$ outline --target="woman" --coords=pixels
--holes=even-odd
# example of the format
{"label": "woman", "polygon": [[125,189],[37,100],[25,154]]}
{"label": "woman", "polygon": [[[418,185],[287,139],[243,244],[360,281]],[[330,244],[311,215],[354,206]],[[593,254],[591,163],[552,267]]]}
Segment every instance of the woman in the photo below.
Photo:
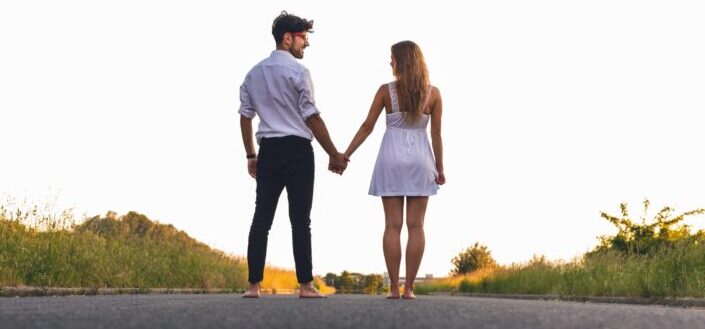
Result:
{"label": "woman", "polygon": [[[386,224],[383,239],[383,247],[386,264],[391,283],[391,290],[387,298],[400,299],[399,284],[399,270],[401,259],[400,235],[403,223],[403,209],[406,200],[406,218],[408,233],[408,241],[406,249],[406,279],[402,298],[415,299],[413,291],[414,283],[424,250],[425,242],[423,223],[429,196],[435,195],[440,185],[445,183],[441,134],[442,100],[438,89],[430,85],[423,55],[418,45],[410,41],[404,41],[393,45],[391,49],[391,66],[396,81],[381,86],[376,93],[367,117],[353,139],[345,154],[348,159],[371,133],[380,114],[385,108],[387,129],[383,138],[372,177],[369,194],[382,197]],[[429,120],[431,121],[432,151],[426,132]]]}

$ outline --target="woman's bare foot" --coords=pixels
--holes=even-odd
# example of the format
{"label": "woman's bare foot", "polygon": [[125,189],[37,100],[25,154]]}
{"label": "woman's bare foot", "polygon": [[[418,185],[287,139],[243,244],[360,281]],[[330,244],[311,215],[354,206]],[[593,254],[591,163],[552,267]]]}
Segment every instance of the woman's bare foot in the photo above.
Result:
{"label": "woman's bare foot", "polygon": [[404,292],[402,296],[403,299],[414,299],[416,298],[414,293],[413,292],[413,288],[411,288],[405,287]]}
{"label": "woman's bare foot", "polygon": [[251,282],[249,289],[241,296],[244,298],[258,298],[260,294],[260,283],[256,283],[252,284]]}
{"label": "woman's bare foot", "polygon": [[321,293],[313,286],[312,282],[307,282],[309,283],[304,283],[300,284],[299,291],[299,297],[302,298],[327,298],[327,296]]}
{"label": "woman's bare foot", "polygon": [[393,287],[390,291],[390,292],[386,297],[386,299],[399,299],[400,297],[399,289],[398,286],[395,290]]}

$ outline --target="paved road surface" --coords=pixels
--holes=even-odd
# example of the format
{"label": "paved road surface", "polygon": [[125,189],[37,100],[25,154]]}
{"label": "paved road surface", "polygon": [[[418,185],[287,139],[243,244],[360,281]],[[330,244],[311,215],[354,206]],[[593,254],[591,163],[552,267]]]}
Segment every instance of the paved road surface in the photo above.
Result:
{"label": "paved road surface", "polygon": [[705,328],[705,310],[672,308],[667,307],[605,304],[590,304],[569,302],[499,299],[441,296],[421,296],[416,300],[386,300],[378,296],[341,295],[322,300],[299,299],[292,295],[264,296],[257,300],[243,299],[236,295],[120,295],[116,296],[88,296],[0,298],[0,329],[37,328],[163,328],[167,329],[186,328],[400,328],[408,329],[419,328],[621,328]]}

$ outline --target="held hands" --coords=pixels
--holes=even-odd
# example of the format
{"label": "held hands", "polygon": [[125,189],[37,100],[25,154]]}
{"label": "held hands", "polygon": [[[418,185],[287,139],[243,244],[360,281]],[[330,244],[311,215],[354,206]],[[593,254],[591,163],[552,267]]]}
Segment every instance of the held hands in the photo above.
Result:
{"label": "held hands", "polygon": [[342,175],[346,169],[349,161],[349,157],[342,153],[338,153],[329,157],[329,165],[328,169],[332,172],[337,174]]}
{"label": "held hands", "polygon": [[[345,155],[345,154],[339,153],[329,158],[329,165],[328,169],[332,172],[341,175],[343,174],[347,167],[347,163],[350,161],[348,156]],[[253,159],[248,159],[247,164],[248,173],[252,178],[256,178],[257,158],[251,158]]]}

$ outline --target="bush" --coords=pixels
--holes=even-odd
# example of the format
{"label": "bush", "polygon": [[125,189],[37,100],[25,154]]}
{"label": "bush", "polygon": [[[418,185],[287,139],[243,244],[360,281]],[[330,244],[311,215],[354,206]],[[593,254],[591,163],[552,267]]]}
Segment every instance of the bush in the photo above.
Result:
{"label": "bush", "polygon": [[454,266],[451,272],[454,275],[465,275],[484,268],[491,268],[497,266],[496,261],[492,258],[491,253],[487,247],[476,242],[475,244],[460,253],[455,257],[451,261]]}
{"label": "bush", "polygon": [[649,255],[663,248],[673,247],[677,244],[691,244],[705,242],[705,231],[701,230],[692,235],[690,226],[680,223],[687,217],[705,213],[705,209],[697,209],[685,212],[677,216],[671,216],[675,210],[671,207],[663,207],[653,218],[649,223],[646,219],[650,203],[647,198],[643,203],[643,213],[640,223],[633,221],[629,214],[626,203],[620,203],[621,217],[613,216],[602,211],[601,217],[615,225],[618,230],[615,236],[601,236],[599,245],[590,255],[612,250],[629,254]]}

